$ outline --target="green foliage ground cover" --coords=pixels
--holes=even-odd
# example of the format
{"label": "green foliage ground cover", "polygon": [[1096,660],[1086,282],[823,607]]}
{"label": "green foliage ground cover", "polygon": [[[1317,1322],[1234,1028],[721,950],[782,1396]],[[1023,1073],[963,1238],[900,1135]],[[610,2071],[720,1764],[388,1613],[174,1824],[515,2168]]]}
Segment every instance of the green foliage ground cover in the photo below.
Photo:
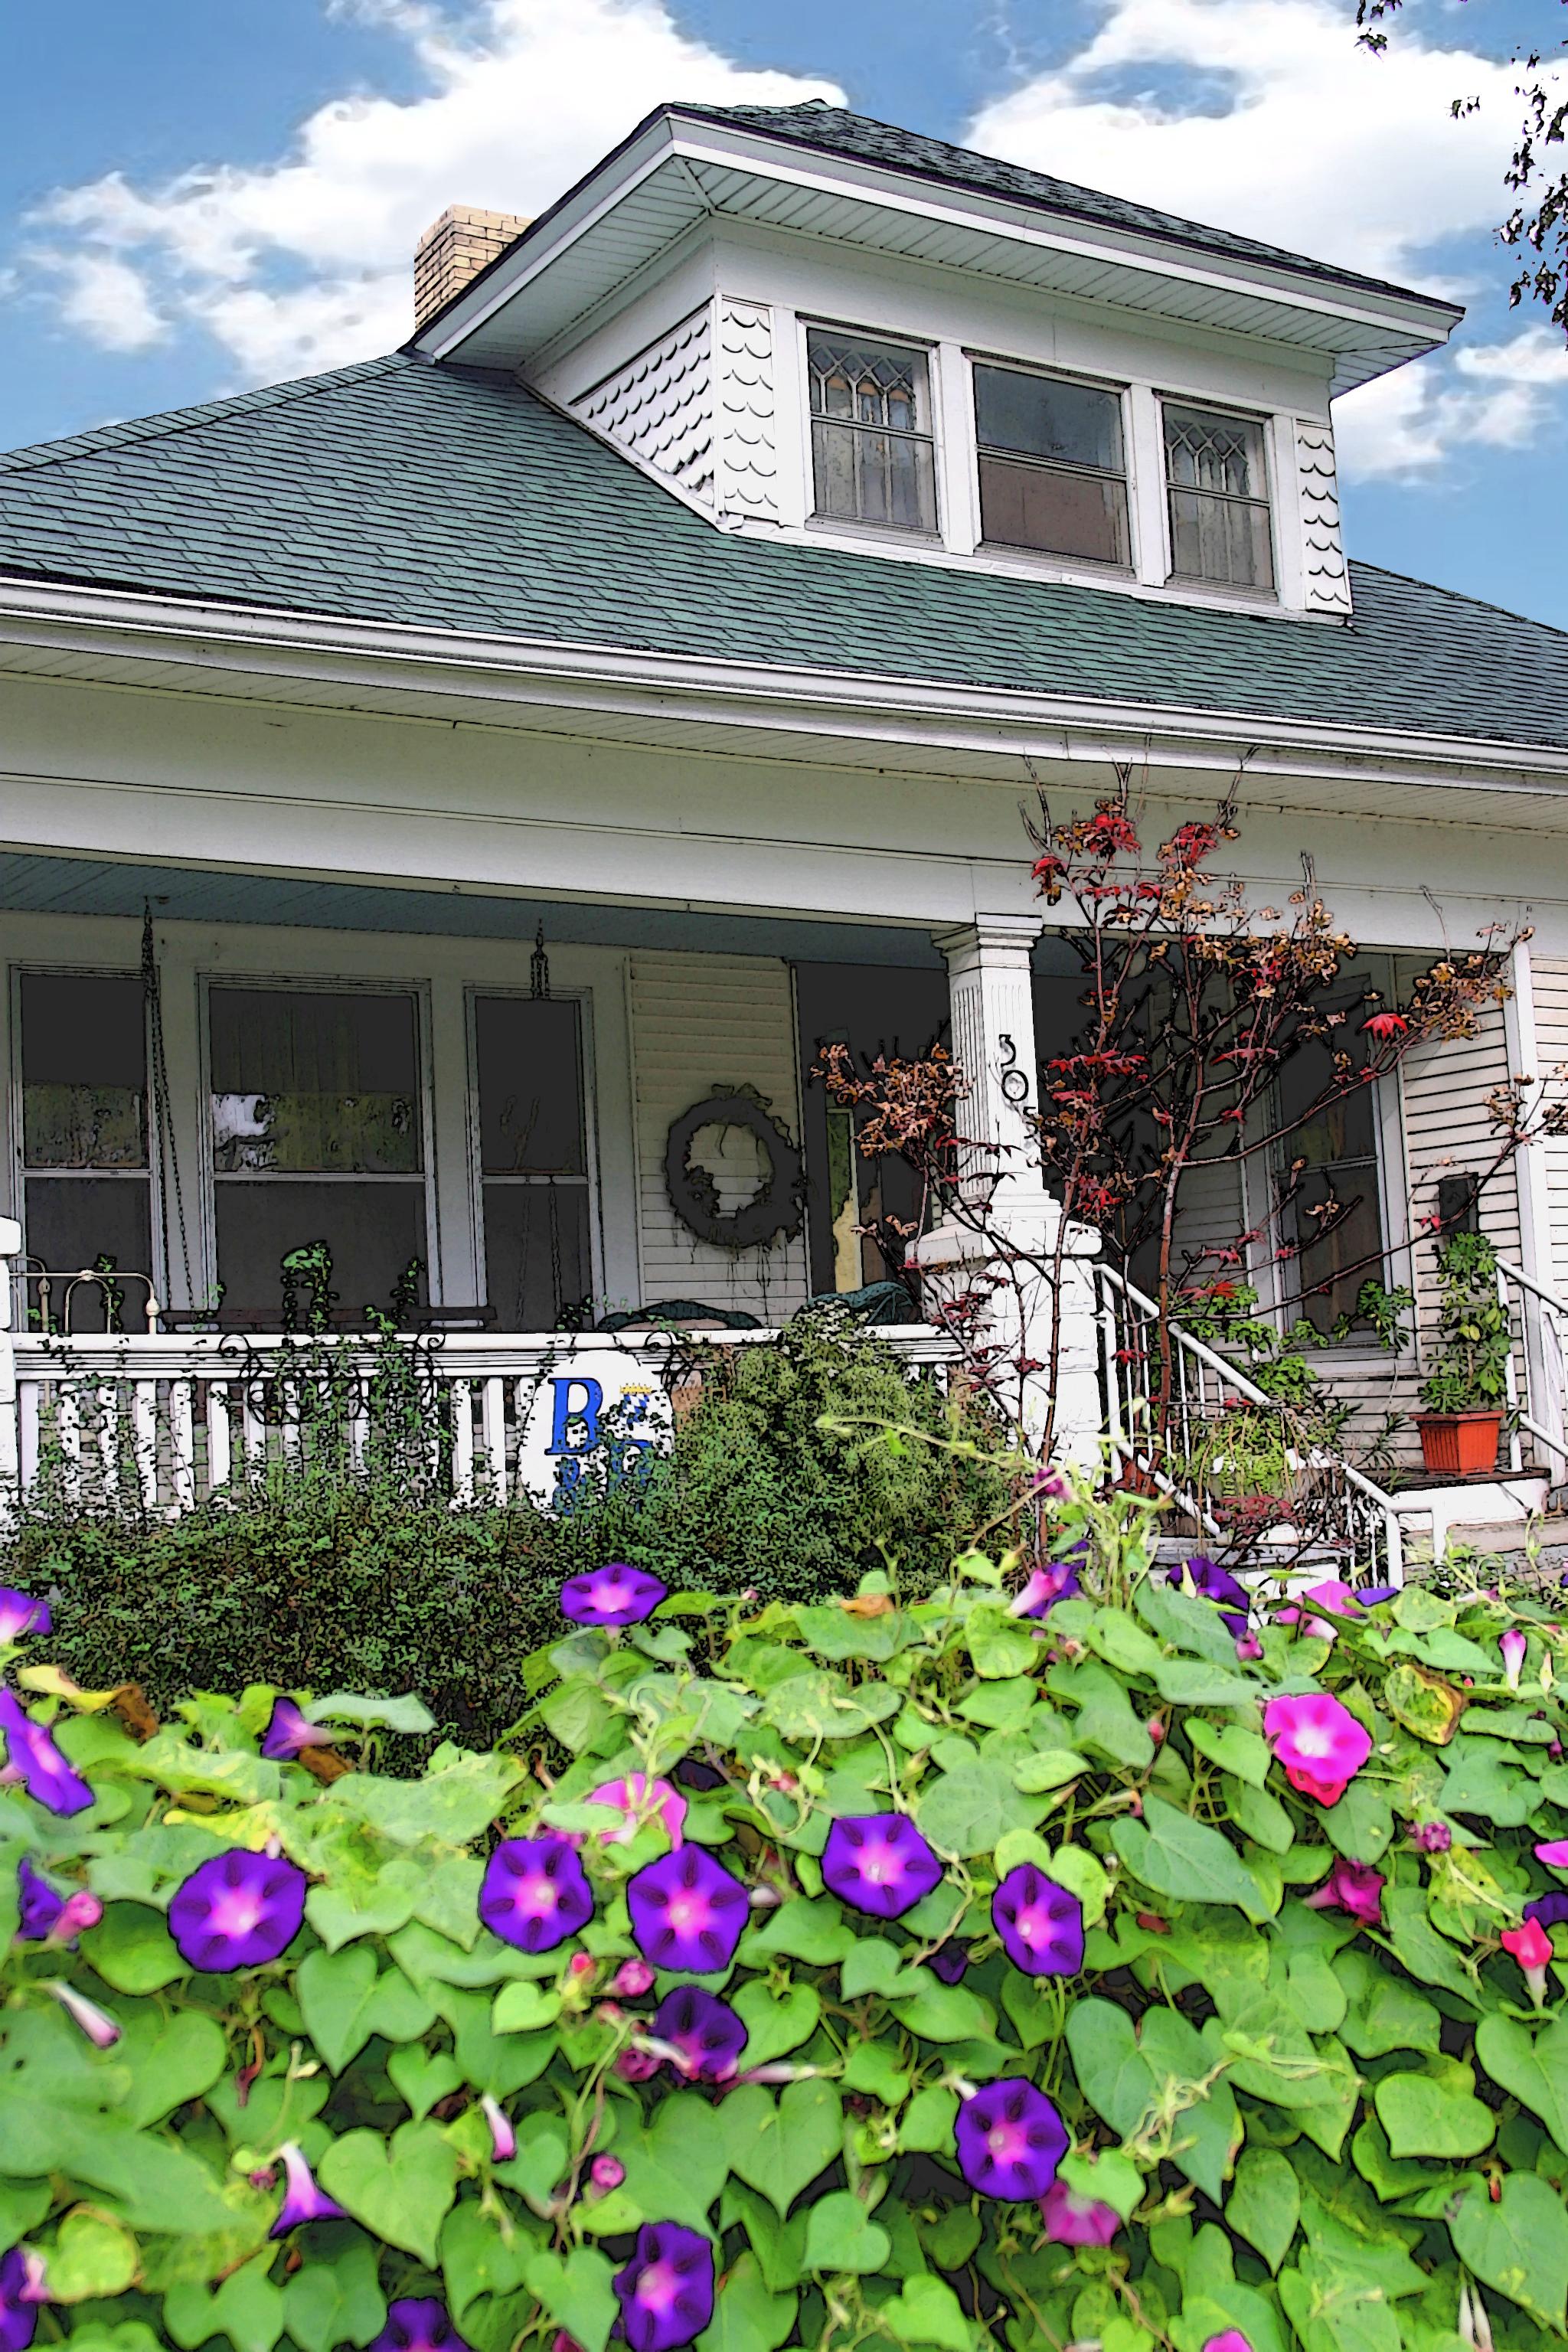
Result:
{"label": "green foliage ground cover", "polygon": [[[93,1889],[105,1912],[73,1949],[7,1937],[0,2077],[0,2241],[42,2260],[37,2338],[88,2352],[324,2351],[384,2341],[388,2299],[437,2299],[473,2352],[571,2341],[605,2352],[641,2229],[674,2223],[710,2249],[718,2297],[700,2352],[1095,2346],[1119,2352],[1448,2352],[1490,2339],[1511,2352],[1561,2339],[1568,2294],[1568,1932],[1552,1917],[1568,1821],[1561,1630],[1533,1603],[1408,1591],[1361,1612],[1330,1600],[1237,1640],[1215,1602],[1150,1574],[1147,1512],[1075,1498],[1052,1508],[1050,1549],[1082,1581],[1041,1619],[1010,1613],[1025,1564],[971,1552],[931,1596],[911,1601],[873,1571],[853,1609],[826,1598],[750,1606],[689,1593],[621,1632],[566,1627],[530,1667],[528,1711],[498,1752],[439,1747],[414,1780],[374,1769],[406,1735],[348,1702],[317,1700],[317,1717],[367,1718],[356,1769],[322,1786],[304,1764],[259,1755],[274,1692],[195,1700],[145,1741],[11,1650],[7,1673],[93,1791],[73,1816],[0,1790],[0,1896],[9,1903],[23,1859],[56,1890]],[[670,1784],[690,1769],[681,1843],[749,1890],[747,1923],[727,1964],[639,1983],[639,1880],[671,1853],[663,1791],[624,1816],[594,1794],[637,1773]],[[223,1975],[192,1967],[171,1936],[172,1898],[213,1857],[274,1849],[309,1881],[301,1927],[276,1961]],[[1061,2242],[1073,2221],[972,2187],[954,2139],[960,2116],[1002,2083],[1053,2103],[1068,2145],[1057,2180],[1102,2243]],[[479,1920],[480,1879],[495,1838],[576,1838],[594,1914],[552,1950],[521,1951]],[[826,1881],[835,1823],[896,1812],[915,1825],[941,1874],[902,1916],[871,1916]],[[721,1998],[750,2035],[727,2084],[685,2078],[647,2049],[655,2004],[683,1983]],[[1071,1975],[1031,1972],[998,1937],[994,1895],[1029,1866],[1081,1909],[1083,1963]],[[343,2216],[278,2225],[283,2146],[296,2147]],[[120,2040],[98,2050],[49,1989],[61,1980],[115,2021]],[[1285,1731],[1279,1707],[1331,1727],[1314,1756]],[[501,2154],[485,2098],[516,2138]]]}
{"label": "green foliage ground cover", "polygon": [[[1011,1480],[983,1457],[911,1444],[897,1453],[865,1442],[867,1426],[893,1421],[931,1435],[973,1433],[977,1419],[908,1377],[886,1346],[823,1317],[798,1318],[780,1344],[734,1350],[710,1368],[701,1401],[643,1487],[586,1483],[583,1506],[562,1518],[527,1506],[453,1507],[449,1495],[399,1475],[329,1475],[239,1490],[174,1519],[87,1510],[63,1482],[43,1488],[0,1560],[0,1580],[52,1598],[56,1630],[48,1654],[86,1685],[136,1679],[161,1707],[202,1690],[237,1690],[255,1682],[378,1693],[418,1690],[442,1731],[473,1747],[489,1746],[523,1710],[528,1658],[559,1628],[555,1594],[565,1578],[613,1557],[650,1568],[670,1587],[804,1598],[847,1590],[884,1545],[899,1559],[906,1590],[930,1591],[967,1534],[1006,1505]],[[431,1450],[416,1430],[415,1458]]]}

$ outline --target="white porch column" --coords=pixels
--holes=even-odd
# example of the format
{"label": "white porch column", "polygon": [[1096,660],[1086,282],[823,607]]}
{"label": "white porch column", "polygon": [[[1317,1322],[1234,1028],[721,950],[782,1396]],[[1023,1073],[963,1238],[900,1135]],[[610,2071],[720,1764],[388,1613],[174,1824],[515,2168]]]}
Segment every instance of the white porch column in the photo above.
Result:
{"label": "white porch column", "polygon": [[[999,1391],[1030,1441],[1038,1444],[1050,1425],[1052,1454],[1098,1465],[1102,1420],[1098,1377],[1099,1322],[1091,1264],[1100,1238],[1086,1227],[1064,1227],[1059,1205],[1046,1189],[1036,1140],[1037,1066],[1030,951],[1044,928],[1033,915],[982,915],[970,924],[934,935],[949,966],[954,1055],[966,1087],[955,1111],[960,1136],[959,1199],[951,1214],[911,1250],[933,1303],[955,1303],[983,1283],[984,1341],[997,1351]],[[1038,1371],[1016,1371],[1021,1359],[1040,1365]]]}
{"label": "white porch column", "polygon": [[13,1281],[21,1249],[21,1226],[16,1219],[0,1215],[0,1534],[10,1531],[20,1498],[19,1427],[16,1360],[12,1331]]}

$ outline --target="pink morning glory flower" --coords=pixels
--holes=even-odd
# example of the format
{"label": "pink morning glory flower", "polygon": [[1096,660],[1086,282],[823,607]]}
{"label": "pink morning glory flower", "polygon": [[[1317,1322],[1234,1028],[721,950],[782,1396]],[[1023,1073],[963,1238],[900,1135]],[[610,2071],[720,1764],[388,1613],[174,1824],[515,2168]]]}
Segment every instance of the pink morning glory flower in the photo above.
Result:
{"label": "pink morning glory flower", "polygon": [[503,1940],[529,1953],[549,1952],[578,1932],[594,1915],[594,1898],[576,1850],[568,1837],[554,1833],[532,1839],[508,1839],[498,1844],[487,1863],[477,1907],[482,1923]]}
{"label": "pink morning glory flower", "polygon": [[1519,1627],[1510,1627],[1499,1637],[1499,1647],[1501,1654],[1507,1686],[1513,1691],[1518,1689],[1528,1646],[1526,1635]]}
{"label": "pink morning glory flower", "polygon": [[622,2307],[621,2328],[632,2352],[671,2352],[692,2342],[711,2321],[714,2305],[714,2259],[710,2240],[679,2224],[665,2222],[641,2226],[630,2261],[614,2278],[613,2284]]}
{"label": "pink morning glory flower", "polygon": [[834,1895],[856,1909],[874,1917],[894,1919],[907,1912],[942,1880],[942,1865],[925,1838],[907,1815],[889,1812],[841,1818],[832,1822],[821,1860],[822,1879]]}
{"label": "pink morning glory flower", "polygon": [[684,1986],[668,1992],[659,2005],[653,2021],[653,2034],[679,2053],[681,2067],[689,2077],[710,2083],[722,2082],[733,2075],[748,2038],[747,2028],[732,2008],[699,1987]]}
{"label": "pink morning glory flower", "polygon": [[1372,1738],[1347,1708],[1329,1693],[1316,1692],[1276,1697],[1265,1707],[1264,1728],[1291,1787],[1327,1806],[1336,1804],[1372,1751]]}
{"label": "pink morning glory flower", "polygon": [[310,1721],[297,1704],[290,1698],[279,1697],[275,1701],[259,1751],[265,1757],[278,1760],[294,1760],[308,1748],[332,1745],[338,1734]]}
{"label": "pink morning glory flower", "polygon": [[1538,1918],[1527,1918],[1521,1927],[1504,1931],[1500,1938],[1502,1946],[1516,1959],[1523,1973],[1533,2001],[1538,2008],[1542,2005],[1545,1991],[1545,1971],[1553,1956],[1550,1938]]}
{"label": "pink morning glory flower", "polygon": [[657,1819],[673,1847],[679,1847],[683,1842],[683,1825],[688,1811],[687,1800],[669,1781],[636,1772],[594,1790],[585,1801],[616,1810],[626,1817],[619,1826],[598,1832],[601,1844],[628,1843],[645,1822]]}
{"label": "pink morning glory flower", "polygon": [[368,2348],[368,2352],[470,2352],[470,2347],[456,2332],[445,2305],[437,2298],[406,2298],[395,2301],[388,2306],[386,2325]]}
{"label": "pink morning glory flower", "polygon": [[1240,2329],[1231,2328],[1220,2332],[1205,2340],[1201,2352],[1252,2352],[1251,2343]]}
{"label": "pink morning glory flower", "polygon": [[1417,1852],[1431,1854],[1449,1852],[1452,1845],[1452,1831],[1447,1823],[1440,1822],[1428,1822],[1413,1827],[1409,1832],[1409,1843]]}
{"label": "pink morning glory flower", "polygon": [[1009,1605],[1008,1615],[1016,1618],[1044,1618],[1059,1600],[1077,1596],[1081,1589],[1077,1569],[1069,1558],[1033,1571]]}
{"label": "pink morning glory flower", "polygon": [[559,1600],[563,1613],[575,1623],[614,1629],[646,1620],[667,1596],[667,1586],[650,1572],[625,1563],[610,1563],[601,1569],[574,1576],[563,1584]]}
{"label": "pink morning glory flower", "polygon": [[1078,2195],[1058,2179],[1047,2189],[1039,2202],[1046,2237],[1055,2243],[1078,2246],[1109,2246],[1121,2224],[1116,2210],[1101,2200]]}
{"label": "pink morning glory flower", "polygon": [[1328,1880],[1305,1900],[1308,1907],[1323,1908],[1337,1907],[1367,1925],[1381,1925],[1381,1900],[1385,1876],[1371,1866],[1337,1856]]}
{"label": "pink morning glory flower", "polygon": [[0,1643],[14,1642],[29,1633],[48,1633],[52,1629],[52,1613],[47,1602],[37,1600],[13,1588],[0,1587]]}
{"label": "pink morning glory flower", "polygon": [[1033,1863],[1022,1863],[1006,1874],[994,1893],[991,1916],[1008,1958],[1020,1969],[1031,1975],[1076,1976],[1084,1965],[1084,1928],[1081,1905],[1076,1896],[1047,1877]]}
{"label": "pink morning glory flower", "polygon": [[963,2100],[953,2130],[959,2168],[970,2186],[984,2194],[1007,2200],[1043,2200],[1069,2146],[1068,2133],[1053,2103],[1026,2078],[1004,2077]]}
{"label": "pink morning glory flower", "polygon": [[1532,1847],[1535,1857],[1549,1868],[1568,1872],[1568,1839],[1537,1843]]}
{"label": "pink morning glory flower", "polygon": [[4,1739],[7,1764],[19,1774],[32,1800],[57,1815],[70,1816],[89,1807],[94,1798],[89,1785],[71,1768],[48,1732],[29,1717],[12,1691],[0,1687],[0,1738]]}
{"label": "pink morning glory flower", "polygon": [[1261,1658],[1264,1654],[1262,1640],[1256,1634],[1249,1632],[1237,1637],[1235,1644],[1237,1657],[1240,1663],[1252,1662]]}
{"label": "pink morning glory flower", "polygon": [[57,1945],[72,1945],[81,1931],[97,1925],[102,1917],[102,1903],[88,1889],[78,1888],[62,1897],[24,1856],[17,1862],[18,1940],[47,1942]]}
{"label": "pink morning glory flower", "polygon": [[683,1973],[708,1974],[728,1968],[748,1917],[746,1888],[706,1851],[688,1844],[635,1873],[626,1888],[633,1936],[645,1958],[658,1967]]}
{"label": "pink morning glory flower", "polygon": [[491,2160],[498,2164],[510,2160],[516,2155],[516,2135],[510,2119],[493,2096],[487,2094],[481,2098],[480,2106],[491,2135]]}
{"label": "pink morning glory flower", "polygon": [[307,1883],[303,1871],[287,1857],[233,1849],[199,1864],[177,1888],[169,1907],[169,1928],[179,1951],[192,1967],[206,1972],[223,1973],[266,1965],[279,1958],[299,1933],[303,1921]]}
{"label": "pink morning glory flower", "polygon": [[268,2234],[276,2240],[296,2226],[310,2221],[346,2218],[343,2209],[317,2185],[301,2148],[295,2143],[287,2143],[278,2150],[285,2170],[287,2186],[282,2204]]}

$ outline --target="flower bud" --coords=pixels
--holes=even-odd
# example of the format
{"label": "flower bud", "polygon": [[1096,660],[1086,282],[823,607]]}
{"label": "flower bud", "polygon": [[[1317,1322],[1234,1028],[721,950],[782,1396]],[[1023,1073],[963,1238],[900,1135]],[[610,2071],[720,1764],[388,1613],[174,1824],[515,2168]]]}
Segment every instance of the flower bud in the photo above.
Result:
{"label": "flower bud", "polygon": [[625,2169],[620,2161],[611,2155],[601,2155],[594,2159],[590,2168],[590,2179],[595,2189],[601,2194],[606,2194],[619,2188],[625,2180]]}
{"label": "flower bud", "polygon": [[611,1991],[628,1999],[639,1998],[650,1990],[655,1979],[655,1971],[646,1961],[640,1958],[629,1958],[622,1963],[612,1980]]}

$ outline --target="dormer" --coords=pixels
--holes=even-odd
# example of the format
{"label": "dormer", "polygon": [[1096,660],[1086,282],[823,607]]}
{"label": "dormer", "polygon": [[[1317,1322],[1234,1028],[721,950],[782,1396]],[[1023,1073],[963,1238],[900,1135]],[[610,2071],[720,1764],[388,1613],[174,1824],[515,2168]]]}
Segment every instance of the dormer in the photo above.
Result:
{"label": "dormer", "polygon": [[1462,314],[1453,305],[815,103],[785,109],[662,107],[558,203],[516,236],[419,330],[415,346],[434,362],[504,368],[576,417],[722,530],[851,547],[894,560],[1093,584],[1145,597],[1340,621],[1351,613],[1335,473],[1332,397],[1443,343]]}

